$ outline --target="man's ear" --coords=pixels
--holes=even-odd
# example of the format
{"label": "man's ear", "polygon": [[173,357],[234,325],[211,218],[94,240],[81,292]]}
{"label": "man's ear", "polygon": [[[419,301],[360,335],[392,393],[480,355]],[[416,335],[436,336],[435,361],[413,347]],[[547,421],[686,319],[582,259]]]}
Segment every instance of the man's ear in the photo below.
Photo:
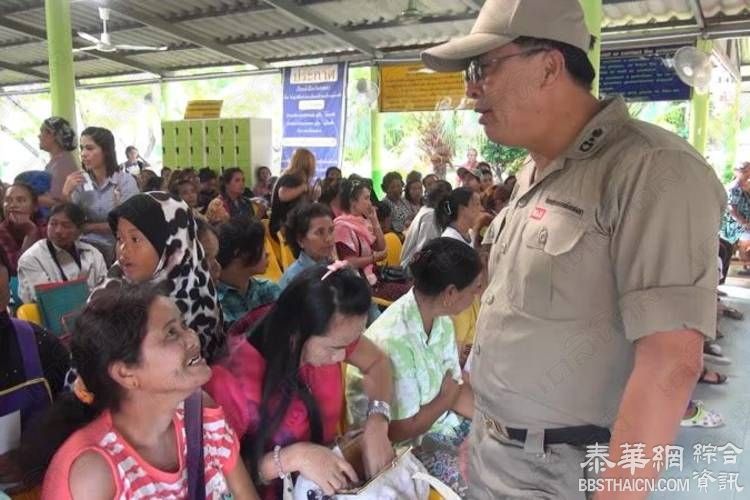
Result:
{"label": "man's ear", "polygon": [[559,81],[564,75],[566,68],[565,59],[561,52],[557,50],[549,50],[544,53],[543,58],[543,72],[542,87],[547,87],[552,85]]}

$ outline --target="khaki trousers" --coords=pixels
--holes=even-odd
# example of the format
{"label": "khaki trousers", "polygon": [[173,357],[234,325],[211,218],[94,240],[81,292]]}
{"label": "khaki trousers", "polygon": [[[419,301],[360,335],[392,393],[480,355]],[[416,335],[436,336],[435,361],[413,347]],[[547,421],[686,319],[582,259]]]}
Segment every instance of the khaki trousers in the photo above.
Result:
{"label": "khaki trousers", "polygon": [[586,449],[564,444],[558,444],[543,446],[543,437],[529,434],[526,444],[512,440],[505,436],[481,414],[477,412],[472,423],[468,446],[468,481],[469,487],[468,498],[478,500],[523,499],[585,500],[588,496],[579,490],[579,479],[597,477],[580,466],[586,461]]}

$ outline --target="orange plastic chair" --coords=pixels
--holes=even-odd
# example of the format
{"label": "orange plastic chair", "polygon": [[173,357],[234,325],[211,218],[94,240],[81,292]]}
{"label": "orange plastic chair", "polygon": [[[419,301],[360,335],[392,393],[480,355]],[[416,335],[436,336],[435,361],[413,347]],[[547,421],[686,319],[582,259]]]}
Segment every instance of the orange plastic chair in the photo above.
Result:
{"label": "orange plastic chair", "polygon": [[383,308],[386,308],[392,304],[394,302],[385,299],[373,296],[372,298],[372,302],[376,305]]}
{"label": "orange plastic chair", "polygon": [[292,251],[291,247],[287,244],[281,231],[278,232],[278,237],[280,244],[280,251],[281,255],[280,260],[281,267],[285,270],[296,260]]}
{"label": "orange plastic chair", "polygon": [[41,500],[41,487],[36,487],[32,489],[11,495],[12,500]]}
{"label": "orange plastic chair", "polygon": [[269,227],[270,221],[269,219],[262,219],[261,221],[264,226],[265,231],[267,240],[269,240],[271,249],[276,259],[277,263],[281,261],[281,250],[279,242],[270,237],[270,231]]}
{"label": "orange plastic chair", "polygon": [[400,266],[400,259],[402,248],[402,244],[401,240],[397,234],[392,232],[384,234],[387,255],[385,261],[387,266]]}
{"label": "orange plastic chair", "polygon": [[43,326],[43,323],[40,309],[36,303],[26,303],[28,304],[23,304],[17,309],[16,313],[16,317],[21,320],[36,324],[36,325]]}
{"label": "orange plastic chair", "polygon": [[432,488],[431,487],[429,495],[428,500],[443,500],[444,497],[434,489]]}
{"label": "orange plastic chair", "polygon": [[272,242],[270,237],[266,236],[264,245],[268,258],[268,265],[266,271],[262,274],[256,276],[256,277],[270,280],[276,283],[281,279],[283,273],[272,247]]}
{"label": "orange plastic chair", "polygon": [[343,409],[338,426],[339,435],[345,434],[348,430],[349,425],[348,422],[348,409],[346,397],[346,377],[347,363],[340,363],[341,367],[342,380],[343,384],[342,385],[343,389],[342,393],[343,405],[342,407]]}

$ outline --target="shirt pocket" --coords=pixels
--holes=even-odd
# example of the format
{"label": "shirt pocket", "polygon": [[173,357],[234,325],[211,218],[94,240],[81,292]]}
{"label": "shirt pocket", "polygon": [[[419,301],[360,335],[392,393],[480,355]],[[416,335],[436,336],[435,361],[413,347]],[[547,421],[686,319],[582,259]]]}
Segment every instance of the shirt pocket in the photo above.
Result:
{"label": "shirt pocket", "polygon": [[511,287],[512,303],[518,308],[534,316],[546,318],[562,318],[575,316],[574,311],[569,310],[567,301],[563,300],[569,293],[582,285],[575,274],[583,264],[583,253],[580,248],[586,232],[586,225],[580,218],[549,211],[543,220],[529,219],[522,233],[522,248],[516,265],[517,277]]}

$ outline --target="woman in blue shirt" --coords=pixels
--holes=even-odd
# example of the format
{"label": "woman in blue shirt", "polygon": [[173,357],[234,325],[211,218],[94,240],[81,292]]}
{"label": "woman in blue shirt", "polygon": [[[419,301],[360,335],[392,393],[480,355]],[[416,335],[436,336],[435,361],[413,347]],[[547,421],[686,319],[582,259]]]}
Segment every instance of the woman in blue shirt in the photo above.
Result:
{"label": "woman in blue shirt", "polygon": [[332,212],[326,205],[318,203],[300,205],[290,212],[283,227],[284,237],[296,259],[286,270],[278,284],[282,290],[300,273],[306,269],[320,263],[329,263],[335,256],[335,242],[333,234],[334,229]]}
{"label": "woman in blue shirt", "polygon": [[110,212],[139,191],[135,178],[131,175],[118,170],[114,136],[108,129],[97,127],[88,127],[82,132],[80,140],[81,158],[85,171],[76,171],[68,176],[63,187],[63,198],[78,205],[85,211],[87,220],[81,240],[94,246],[102,252],[108,265],[113,264],[115,239],[108,222],[108,216]]}

